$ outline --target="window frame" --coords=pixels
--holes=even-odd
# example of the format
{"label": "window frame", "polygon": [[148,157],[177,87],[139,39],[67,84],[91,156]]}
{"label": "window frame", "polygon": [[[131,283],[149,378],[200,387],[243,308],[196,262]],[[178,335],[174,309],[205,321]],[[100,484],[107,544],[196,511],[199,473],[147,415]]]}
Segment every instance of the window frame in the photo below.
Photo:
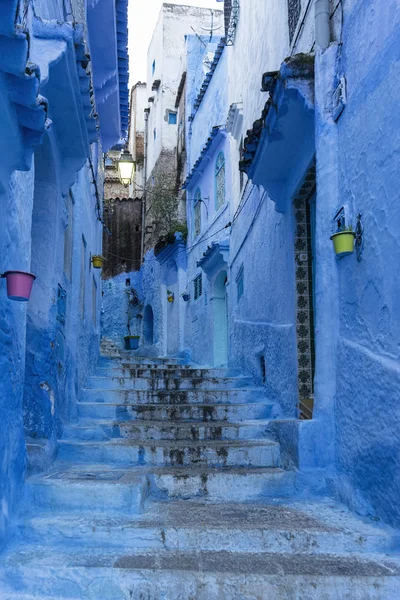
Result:
{"label": "window frame", "polygon": [[[226,203],[226,162],[224,152],[220,151],[217,156],[215,164],[214,176],[215,182],[215,209],[216,211],[220,210],[222,206]],[[219,197],[218,192],[219,180],[221,172],[223,175],[223,199],[221,203],[219,203]],[[221,157],[222,161],[220,162]]]}
{"label": "window frame", "polygon": [[238,303],[243,296],[244,294],[244,265],[242,264],[236,276],[237,297],[237,301]]}
{"label": "window frame", "polygon": [[[201,191],[199,187],[198,187],[195,192],[194,200],[193,205],[193,239],[196,239],[201,233],[202,224],[201,213]],[[196,227],[197,221],[197,215],[198,217],[198,228]]]}

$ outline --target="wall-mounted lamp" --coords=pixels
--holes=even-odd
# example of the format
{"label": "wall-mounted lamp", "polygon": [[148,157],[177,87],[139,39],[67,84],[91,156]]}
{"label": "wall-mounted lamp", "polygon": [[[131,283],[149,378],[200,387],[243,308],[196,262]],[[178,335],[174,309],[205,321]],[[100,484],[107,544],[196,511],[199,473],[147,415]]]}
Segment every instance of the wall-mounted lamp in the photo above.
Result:
{"label": "wall-mounted lamp", "polygon": [[120,180],[123,185],[127,187],[132,183],[132,179],[135,168],[135,162],[131,154],[126,150],[124,150],[121,155],[118,161],[118,171]]}
{"label": "wall-mounted lamp", "polygon": [[21,271],[7,271],[0,275],[0,278],[6,278],[7,286],[7,295],[9,299],[17,301],[28,301],[30,297],[33,283],[36,278],[36,276],[30,273]]}

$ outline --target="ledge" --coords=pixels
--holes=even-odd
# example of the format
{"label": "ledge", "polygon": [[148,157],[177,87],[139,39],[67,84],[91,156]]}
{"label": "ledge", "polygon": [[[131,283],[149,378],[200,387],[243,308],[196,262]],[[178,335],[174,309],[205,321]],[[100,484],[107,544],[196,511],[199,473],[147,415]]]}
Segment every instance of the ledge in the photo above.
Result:
{"label": "ledge", "polygon": [[223,267],[228,265],[229,255],[229,239],[227,238],[218,242],[214,242],[209,246],[208,246],[201,259],[197,262],[197,266],[201,268],[206,274],[210,275]]}

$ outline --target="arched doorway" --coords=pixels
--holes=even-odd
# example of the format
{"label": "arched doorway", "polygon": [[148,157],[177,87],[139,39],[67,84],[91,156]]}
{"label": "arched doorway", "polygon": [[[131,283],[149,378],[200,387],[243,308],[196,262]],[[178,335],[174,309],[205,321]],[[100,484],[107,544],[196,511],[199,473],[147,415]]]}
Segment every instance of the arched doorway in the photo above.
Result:
{"label": "arched doorway", "polygon": [[228,337],[227,314],[227,296],[226,292],[227,276],[227,272],[224,270],[219,273],[214,282],[213,297],[214,329],[214,366],[222,366],[227,364],[228,360]]}
{"label": "arched doorway", "polygon": [[152,307],[149,305],[147,305],[144,310],[143,321],[143,333],[144,343],[146,346],[153,345],[154,341],[154,317]]}

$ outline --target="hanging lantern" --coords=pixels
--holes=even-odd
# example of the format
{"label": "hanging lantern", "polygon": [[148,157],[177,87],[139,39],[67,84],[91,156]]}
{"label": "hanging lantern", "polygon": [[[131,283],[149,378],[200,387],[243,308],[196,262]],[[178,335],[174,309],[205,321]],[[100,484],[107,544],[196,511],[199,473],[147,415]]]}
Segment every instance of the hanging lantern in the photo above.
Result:
{"label": "hanging lantern", "polygon": [[33,284],[36,277],[31,273],[19,271],[8,271],[0,275],[1,278],[6,278],[7,286],[7,295],[9,299],[17,301],[28,301],[30,297]]}
{"label": "hanging lantern", "polygon": [[120,180],[122,184],[126,187],[131,184],[134,171],[135,167],[135,163],[131,155],[128,150],[124,150],[121,155],[118,161],[118,171]]}

